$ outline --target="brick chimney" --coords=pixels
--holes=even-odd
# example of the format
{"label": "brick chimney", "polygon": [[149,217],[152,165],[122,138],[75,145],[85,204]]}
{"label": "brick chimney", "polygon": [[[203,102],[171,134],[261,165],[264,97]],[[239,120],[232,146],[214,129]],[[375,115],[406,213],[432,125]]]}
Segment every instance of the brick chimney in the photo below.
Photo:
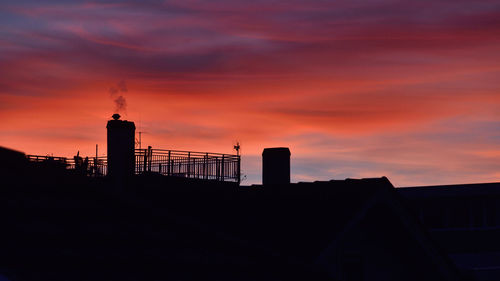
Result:
{"label": "brick chimney", "polygon": [[283,147],[278,147],[276,148],[265,148],[262,154],[263,164],[262,183],[263,185],[276,184],[290,184],[290,156],[291,154],[289,148]]}
{"label": "brick chimney", "polygon": [[109,120],[106,127],[107,129],[107,154],[108,176],[115,178],[123,179],[134,175],[135,169],[135,130],[136,128],[134,122],[130,122],[125,120],[119,120],[120,116],[119,114],[113,114],[113,120]]}

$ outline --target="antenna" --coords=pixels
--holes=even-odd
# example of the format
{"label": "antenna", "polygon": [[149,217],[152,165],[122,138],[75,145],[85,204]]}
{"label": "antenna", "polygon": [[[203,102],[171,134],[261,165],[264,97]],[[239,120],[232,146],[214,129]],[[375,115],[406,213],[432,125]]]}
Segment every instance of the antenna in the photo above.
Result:
{"label": "antenna", "polygon": [[142,115],[143,114],[139,113],[139,117],[138,134],[138,138],[135,139],[135,147],[139,149],[142,149],[142,133],[147,133],[143,131],[142,130]]}
{"label": "antenna", "polygon": [[236,142],[236,145],[233,146],[233,149],[236,150],[238,156],[240,155],[240,151],[241,147],[239,142]]}
{"label": "antenna", "polygon": [[140,150],[142,147],[142,133],[144,132],[140,131],[138,133],[139,137],[135,139],[136,148],[138,147]]}
{"label": "antenna", "polygon": [[146,134],[149,132],[140,131],[136,133],[138,133],[138,138],[135,139],[135,147],[139,149],[142,149],[142,134]]}

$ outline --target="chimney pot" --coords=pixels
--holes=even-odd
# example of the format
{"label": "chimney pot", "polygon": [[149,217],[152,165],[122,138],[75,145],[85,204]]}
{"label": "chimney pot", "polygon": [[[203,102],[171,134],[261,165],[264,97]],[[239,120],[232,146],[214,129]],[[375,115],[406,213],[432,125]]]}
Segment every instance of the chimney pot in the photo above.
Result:
{"label": "chimney pot", "polygon": [[262,154],[263,164],[263,175],[262,181],[263,185],[276,184],[290,184],[290,156],[291,154],[289,148],[285,147],[277,147],[275,148],[265,148]]}
{"label": "chimney pot", "polygon": [[114,120],[109,120],[106,127],[107,129],[107,153],[108,175],[113,178],[120,179],[126,178],[134,175],[135,171],[135,124],[132,122],[121,120],[117,120],[120,116],[118,113],[113,115]]}

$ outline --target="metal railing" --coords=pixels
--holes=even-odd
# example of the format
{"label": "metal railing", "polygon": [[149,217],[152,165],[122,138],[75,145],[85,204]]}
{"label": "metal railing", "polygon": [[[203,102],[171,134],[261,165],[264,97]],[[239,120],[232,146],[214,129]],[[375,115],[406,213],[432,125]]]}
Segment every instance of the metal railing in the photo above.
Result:
{"label": "metal railing", "polygon": [[[141,174],[147,172],[152,172],[167,176],[202,179],[208,180],[240,182],[240,169],[241,161],[240,155],[200,152],[154,149],[150,147],[147,149],[135,149],[135,174]],[[77,156],[72,158],[48,156],[26,155],[27,159],[33,163],[38,163],[47,166],[69,169],[88,176],[99,177],[107,176],[107,156],[84,158]]]}
{"label": "metal railing", "polygon": [[136,166],[135,170],[137,175],[144,172],[155,172],[167,176],[171,176],[202,179],[208,180],[240,182],[240,156],[238,155],[186,151],[155,149],[150,148],[146,149],[135,149]]}
{"label": "metal railing", "polygon": [[78,156],[71,158],[50,156],[30,155],[25,155],[29,162],[34,163],[41,164],[47,167],[60,168],[68,169],[73,170],[84,175],[96,177],[102,177],[107,175],[107,157],[105,156],[89,158],[87,157],[83,158]]}

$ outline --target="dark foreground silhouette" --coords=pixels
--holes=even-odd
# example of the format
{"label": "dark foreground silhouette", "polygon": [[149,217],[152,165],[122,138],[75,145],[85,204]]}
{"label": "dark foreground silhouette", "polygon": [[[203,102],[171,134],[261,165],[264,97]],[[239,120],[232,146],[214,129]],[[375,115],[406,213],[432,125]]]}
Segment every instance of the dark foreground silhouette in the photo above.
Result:
{"label": "dark foreground silhouette", "polygon": [[47,163],[28,163],[22,154],[2,148],[1,157],[11,164],[2,166],[2,184],[0,202],[2,217],[2,230],[0,272],[12,280],[459,280],[458,272],[445,254],[435,244],[386,178],[289,184],[269,184],[243,187],[233,182],[227,182],[170,177],[148,172],[130,177],[125,181],[117,181],[109,177],[91,177]]}
{"label": "dark foreground silhouette", "polygon": [[485,184],[405,188],[395,189],[387,178],[353,179],[305,183],[290,183],[290,150],[285,147],[266,148],[263,152],[263,185],[241,186],[239,145],[236,155],[214,153],[135,148],[135,125],[116,114],[107,124],[107,157],[93,157],[84,157],[77,154],[73,159],[28,155],[0,147],[0,200],[2,231],[0,243],[0,273],[13,281],[50,280],[328,280],[500,280],[500,183]]}

